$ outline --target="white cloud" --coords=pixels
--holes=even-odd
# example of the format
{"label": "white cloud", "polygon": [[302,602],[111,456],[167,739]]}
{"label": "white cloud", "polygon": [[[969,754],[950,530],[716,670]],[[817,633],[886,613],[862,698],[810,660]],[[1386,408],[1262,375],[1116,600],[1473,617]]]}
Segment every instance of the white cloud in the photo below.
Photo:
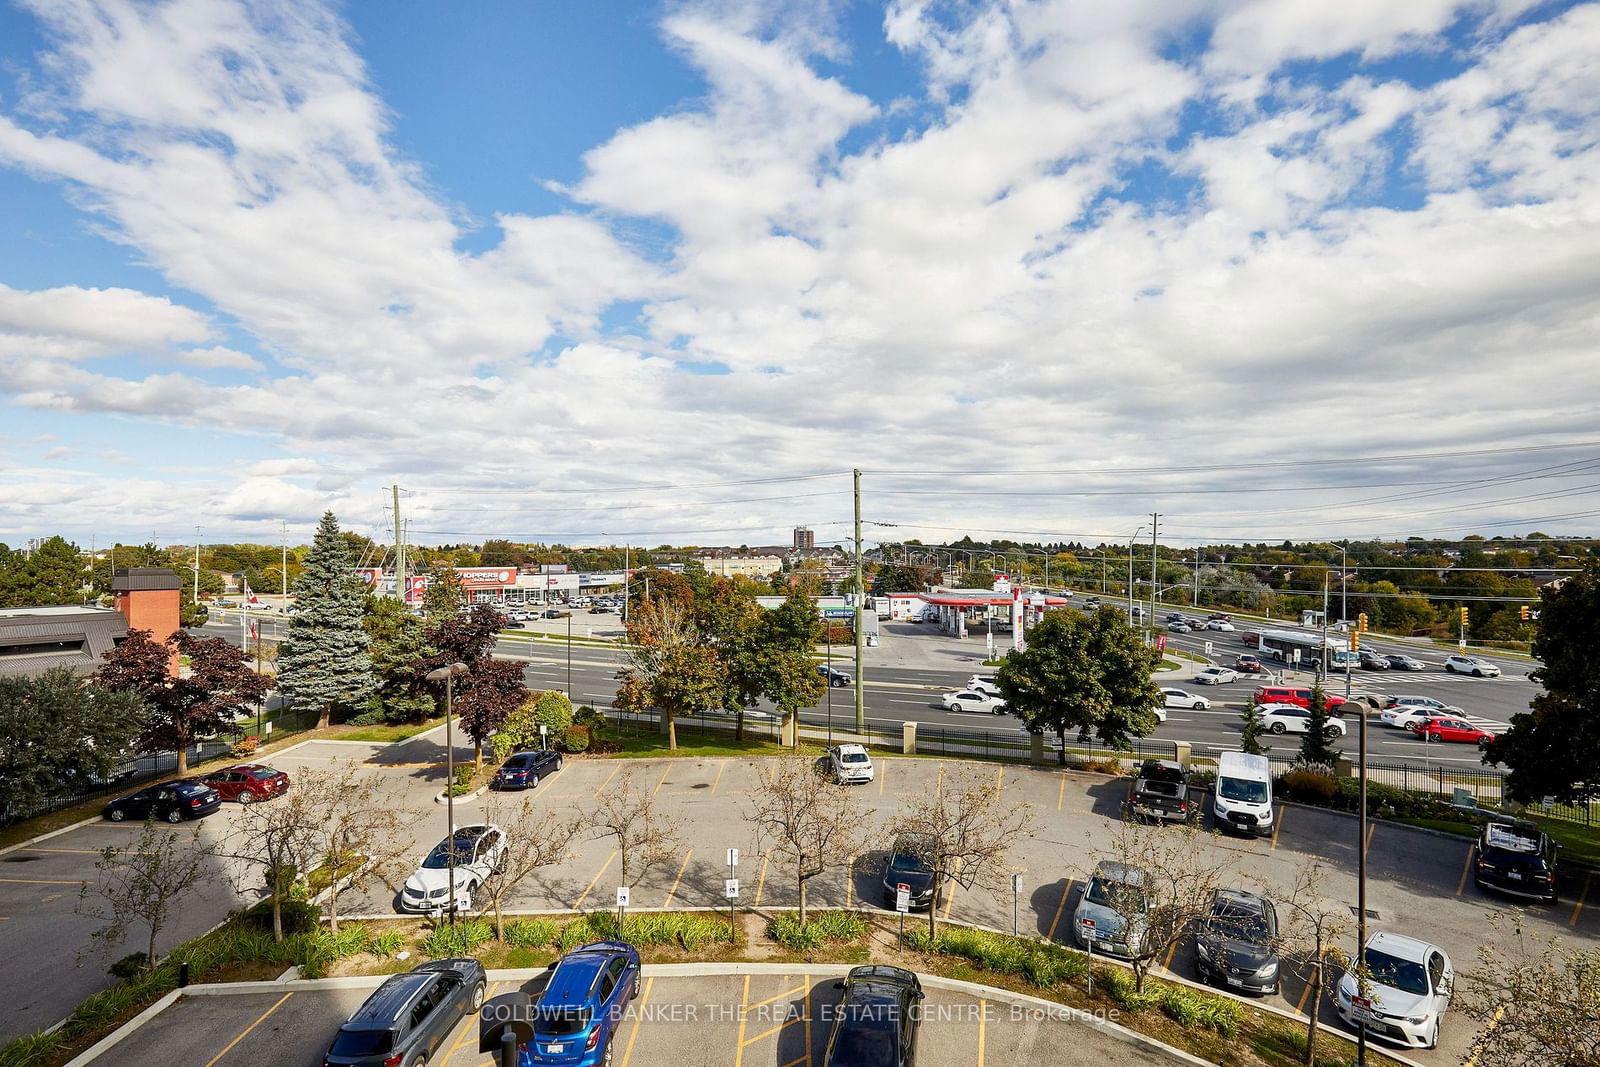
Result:
{"label": "white cloud", "polygon": [[261,363],[253,357],[245,353],[221,346],[214,346],[203,349],[179,350],[174,357],[179,361],[192,366],[207,368],[220,368],[256,371],[263,369]]}

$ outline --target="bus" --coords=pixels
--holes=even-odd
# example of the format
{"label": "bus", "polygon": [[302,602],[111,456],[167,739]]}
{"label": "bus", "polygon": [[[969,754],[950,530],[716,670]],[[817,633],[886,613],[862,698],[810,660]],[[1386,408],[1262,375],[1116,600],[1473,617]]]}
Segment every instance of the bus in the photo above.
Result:
{"label": "bus", "polygon": [[1347,640],[1343,638],[1324,638],[1319,634],[1306,634],[1287,631],[1263,630],[1244,634],[1244,644],[1258,650],[1263,658],[1312,670],[1321,670],[1325,663],[1329,670],[1343,671],[1347,665],[1355,666],[1358,657],[1346,648]]}

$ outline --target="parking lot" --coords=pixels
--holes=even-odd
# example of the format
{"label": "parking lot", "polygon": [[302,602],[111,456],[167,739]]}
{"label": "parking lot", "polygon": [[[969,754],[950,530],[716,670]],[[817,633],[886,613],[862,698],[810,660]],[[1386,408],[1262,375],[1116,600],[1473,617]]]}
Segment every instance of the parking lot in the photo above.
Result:
{"label": "parking lot", "polygon": [[[1030,804],[1036,815],[1035,834],[1012,851],[1024,883],[1016,906],[1020,931],[1067,941],[1078,894],[1120,819],[1127,780],[1069,772],[930,759],[879,758],[877,781],[853,788],[871,830],[858,854],[808,885],[808,901],[815,906],[880,905],[881,866],[889,841],[884,825],[911,797],[940,792],[970,773],[994,780],[1009,804]],[[633,908],[724,906],[725,849],[740,848],[741,906],[760,910],[797,904],[797,892],[787,869],[767,856],[743,817],[750,791],[770,763],[754,759],[572,760],[530,795],[540,811],[585,811],[629,774],[655,798],[679,837],[668,860],[629,876]],[[1516,910],[1534,934],[1600,938],[1600,890],[1581,875],[1565,882],[1562,902],[1553,908],[1481,895],[1469,880],[1468,843],[1386,824],[1375,825],[1368,840],[1370,929],[1408,933],[1444,947],[1462,971],[1470,969],[1492,912]],[[15,1033],[51,1024],[80,997],[105,983],[98,958],[79,966],[56,947],[84,945],[91,923],[74,913],[79,879],[92,876],[93,851],[108,842],[133,840],[139,827],[96,823],[0,858],[0,920],[15,951],[36,962],[30,969],[11,968],[0,979],[0,994],[18,1008],[6,1020]],[[1215,838],[1209,847],[1229,854],[1238,885],[1268,890],[1291,883],[1297,861],[1311,855],[1326,864],[1326,896],[1345,903],[1355,901],[1356,822],[1331,812],[1294,806],[1279,809],[1277,835],[1269,839]],[[393,747],[322,742],[305,745],[272,762],[291,773],[343,759],[360,759],[393,779],[412,818],[412,854],[419,858],[445,834],[445,808],[432,801],[444,779],[442,733],[436,732]],[[582,839],[566,863],[541,873],[516,890],[505,906],[514,910],[609,907],[620,879],[618,853],[608,840]],[[1009,891],[957,890],[940,904],[941,916],[1010,930],[1014,905]],[[229,885],[219,884],[209,897],[183,909],[182,928],[163,938],[164,947],[217,921],[235,898]],[[393,916],[395,897],[382,890],[341,901],[341,912]],[[1470,1036],[1464,1018],[1445,1028],[1444,1050],[1417,1058],[1443,1064],[1462,1053]],[[496,801],[492,795],[456,804],[457,824],[481,821]],[[224,835],[236,809],[229,807],[201,823],[207,837]],[[1305,1009],[1304,987],[1286,979],[1280,1007]],[[1165,962],[1176,975],[1193,975],[1186,945]]]}
{"label": "parking lot", "polygon": [[[641,995],[629,1008],[615,1035],[614,1067],[797,1067],[821,1063],[840,994],[833,986],[842,968],[786,973],[722,974],[694,977],[653,975],[647,964]],[[176,1063],[228,1067],[265,1063],[294,1065],[318,1063],[341,1022],[373,988],[330,988],[314,984],[235,993],[183,997],[93,1062],[128,1067],[164,1067]],[[995,999],[929,986],[919,1018],[917,1062],[924,1067],[1088,1067],[1137,1058],[1140,1063],[1183,1062],[1143,1047],[1135,1053],[1127,1043],[1063,1012],[1045,1012],[1000,993]],[[458,1025],[429,1062],[442,1067],[490,1067],[492,1056],[478,1051],[478,1020],[471,1016]],[[519,990],[537,992],[539,979],[519,977],[491,982],[491,997]]]}

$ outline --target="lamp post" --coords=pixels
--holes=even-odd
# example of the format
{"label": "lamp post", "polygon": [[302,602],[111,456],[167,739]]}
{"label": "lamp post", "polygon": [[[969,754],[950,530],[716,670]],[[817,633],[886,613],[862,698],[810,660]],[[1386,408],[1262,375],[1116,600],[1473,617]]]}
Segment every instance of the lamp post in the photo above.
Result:
{"label": "lamp post", "polygon": [[1132,545],[1144,528],[1142,523],[1134,532],[1130,539],[1128,546],[1128,554],[1129,574],[1127,594],[1129,625],[1133,626],[1133,591],[1134,585],[1133,568],[1134,560],[1132,554]]}
{"label": "lamp post", "polygon": [[431,671],[424,677],[431,682],[444,682],[446,687],[446,732],[447,771],[446,794],[447,822],[447,854],[449,897],[449,922],[454,925],[456,913],[455,847],[453,809],[454,770],[452,713],[453,707],[453,679],[468,672],[467,664],[458,661]]}

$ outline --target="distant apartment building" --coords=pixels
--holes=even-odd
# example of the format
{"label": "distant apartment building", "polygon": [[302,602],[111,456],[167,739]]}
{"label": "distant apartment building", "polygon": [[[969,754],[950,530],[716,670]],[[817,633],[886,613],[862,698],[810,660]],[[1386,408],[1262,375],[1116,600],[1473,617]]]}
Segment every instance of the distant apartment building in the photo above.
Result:
{"label": "distant apartment building", "polygon": [[714,577],[732,577],[736,576],[755,579],[764,578],[782,570],[782,559],[775,555],[762,555],[760,556],[726,556],[705,558],[701,560],[707,574]]}
{"label": "distant apartment building", "polygon": [[815,535],[813,530],[807,527],[794,527],[793,532],[792,548],[800,552],[808,552],[815,549]]}

